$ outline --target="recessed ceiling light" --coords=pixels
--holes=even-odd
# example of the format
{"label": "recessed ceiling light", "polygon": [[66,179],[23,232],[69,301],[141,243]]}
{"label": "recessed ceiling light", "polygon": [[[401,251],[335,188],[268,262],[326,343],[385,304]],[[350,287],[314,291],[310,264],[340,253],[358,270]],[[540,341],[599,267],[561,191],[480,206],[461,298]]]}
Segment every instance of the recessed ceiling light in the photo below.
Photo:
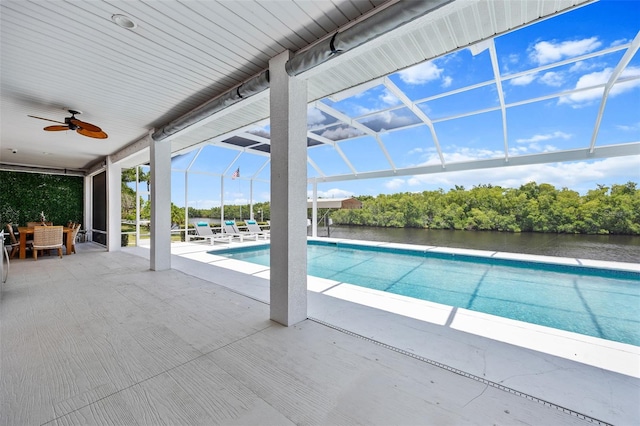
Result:
{"label": "recessed ceiling light", "polygon": [[120,26],[121,27],[127,29],[134,29],[137,27],[137,23],[136,23],[130,18],[124,15],[118,14],[114,14],[111,18],[113,22]]}

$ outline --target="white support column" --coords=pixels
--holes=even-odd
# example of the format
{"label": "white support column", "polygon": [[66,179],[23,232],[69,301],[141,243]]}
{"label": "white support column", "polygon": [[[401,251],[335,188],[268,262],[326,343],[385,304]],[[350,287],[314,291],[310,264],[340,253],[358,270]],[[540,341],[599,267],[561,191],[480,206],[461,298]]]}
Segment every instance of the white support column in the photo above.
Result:
{"label": "white support column", "polygon": [[93,190],[92,192],[93,184],[93,176],[91,175],[89,176],[85,176],[84,181],[84,217],[82,229],[84,229],[86,241],[91,241],[91,232],[93,224]]}
{"label": "white support column", "polygon": [[141,208],[140,203],[140,166],[136,166],[136,206],[135,229],[135,243],[136,247],[140,247],[140,212]]}
{"label": "white support column", "polygon": [[106,161],[107,187],[107,251],[119,251],[121,248],[121,221],[122,217],[121,210],[121,183],[122,167],[112,162],[111,156],[108,156]]}
{"label": "white support column", "polygon": [[285,72],[285,64],[292,52],[286,51],[270,60],[269,66],[270,74],[271,150],[271,213],[270,288],[270,319],[287,326],[291,326],[307,318],[307,254],[306,237],[307,139],[307,96],[306,81],[291,77]]}
{"label": "white support column", "polygon": [[221,226],[221,230],[224,229],[224,175],[221,175],[221,193],[220,197],[221,207],[220,212],[221,218],[220,216]]}
{"label": "white support column", "polygon": [[312,207],[312,235],[313,237],[317,237],[317,224],[318,220],[317,209],[317,179],[313,178],[313,184]]}
{"label": "white support column", "polygon": [[250,179],[250,202],[249,207],[250,211],[250,215],[249,219],[252,220],[254,220],[253,204],[253,179],[254,178]]}
{"label": "white support column", "polygon": [[150,172],[151,194],[151,237],[150,266],[152,270],[159,271],[171,269],[171,165],[171,143],[168,139],[158,142],[150,140],[150,155],[151,165]]}
{"label": "white support column", "polygon": [[188,221],[189,217],[188,208],[188,170],[186,170],[185,173],[185,228],[184,241],[188,242],[189,241],[188,232],[188,226],[189,222]]}

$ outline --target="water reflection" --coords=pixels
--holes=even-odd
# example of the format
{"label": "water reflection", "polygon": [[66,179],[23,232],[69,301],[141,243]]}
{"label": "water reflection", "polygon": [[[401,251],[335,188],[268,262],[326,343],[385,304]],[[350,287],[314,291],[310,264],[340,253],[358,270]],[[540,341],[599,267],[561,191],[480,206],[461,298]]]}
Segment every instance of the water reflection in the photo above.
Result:
{"label": "water reflection", "polygon": [[[437,230],[397,228],[384,228],[331,225],[330,236],[334,238],[345,238],[359,240],[381,241],[485,250],[522,253],[588,259],[636,263],[640,260],[640,236],[614,235],[590,235],[494,232]],[[327,229],[318,227],[318,236],[327,236]]]}

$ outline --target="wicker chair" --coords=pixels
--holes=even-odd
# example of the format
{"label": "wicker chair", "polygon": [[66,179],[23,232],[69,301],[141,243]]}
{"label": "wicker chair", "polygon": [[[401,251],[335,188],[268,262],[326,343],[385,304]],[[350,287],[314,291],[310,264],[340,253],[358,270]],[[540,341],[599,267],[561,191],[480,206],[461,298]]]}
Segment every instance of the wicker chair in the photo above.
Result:
{"label": "wicker chair", "polygon": [[13,258],[19,251],[19,241],[17,240],[11,223],[10,223],[6,225],[6,230],[9,235],[9,244],[5,245],[5,247],[11,247],[10,259],[11,258]]}
{"label": "wicker chair", "polygon": [[59,257],[62,258],[63,234],[63,226],[37,226],[34,228],[33,251],[33,256],[34,260],[37,260],[37,254],[39,250],[57,249]]}
{"label": "wicker chair", "polygon": [[81,223],[76,223],[78,224],[74,224],[71,226],[72,230],[72,242],[71,253],[76,253],[76,249],[75,245],[79,231],[81,227]]}

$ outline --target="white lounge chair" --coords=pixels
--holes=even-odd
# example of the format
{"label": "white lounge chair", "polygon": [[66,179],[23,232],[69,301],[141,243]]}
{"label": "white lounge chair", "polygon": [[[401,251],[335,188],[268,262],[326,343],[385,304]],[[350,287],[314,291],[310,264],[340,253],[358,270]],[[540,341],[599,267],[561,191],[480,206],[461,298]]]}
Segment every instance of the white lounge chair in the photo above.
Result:
{"label": "white lounge chair", "polygon": [[212,246],[215,241],[231,243],[232,241],[232,237],[228,235],[221,233],[214,233],[210,227],[207,223],[197,223],[195,227],[196,232],[196,236],[187,236],[187,241],[189,241],[193,238],[200,238],[208,241]]}
{"label": "white lounge chair", "polygon": [[[234,238],[238,238],[241,243],[246,239],[252,239],[256,241],[262,236],[256,233],[240,231],[237,226],[233,220],[228,220],[224,222],[223,227],[225,235],[229,235]],[[267,238],[263,235],[264,239]]]}
{"label": "white lounge chair", "polygon": [[263,230],[258,224],[255,220],[246,220],[245,223],[249,232],[255,233],[260,235],[264,237],[265,239],[270,237],[270,231],[268,230]]}

